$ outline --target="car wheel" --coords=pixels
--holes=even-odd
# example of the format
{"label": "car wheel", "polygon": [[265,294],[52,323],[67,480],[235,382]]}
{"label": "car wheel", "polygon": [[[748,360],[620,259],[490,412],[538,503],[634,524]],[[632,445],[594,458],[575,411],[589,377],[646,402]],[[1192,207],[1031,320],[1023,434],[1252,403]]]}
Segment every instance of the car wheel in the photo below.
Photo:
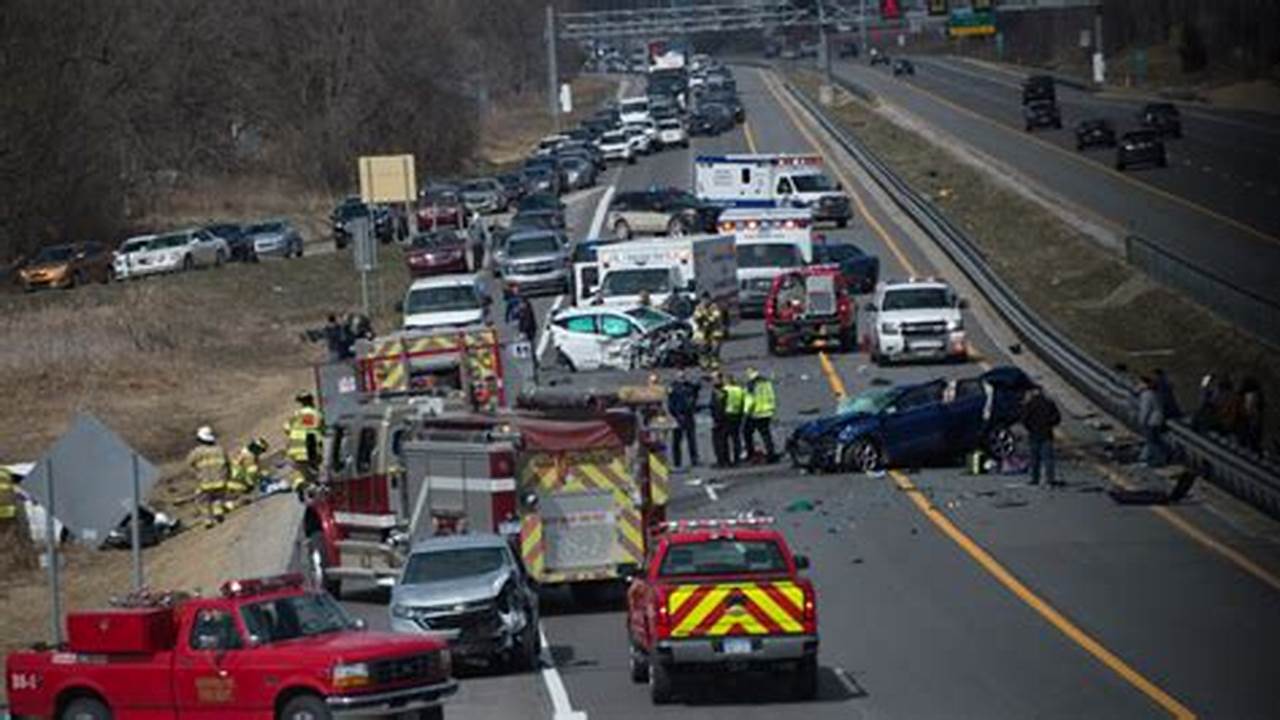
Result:
{"label": "car wheel", "polygon": [[629,669],[632,682],[638,684],[643,684],[649,682],[649,666],[648,661],[644,653],[633,643],[631,642],[629,654]]}
{"label": "car wheel", "polygon": [[557,350],[556,358],[557,364],[559,367],[569,372],[576,372],[576,369],[571,359],[561,350]]}
{"label": "car wheel", "polygon": [[293,698],[285,704],[279,715],[280,720],[329,720],[333,717],[326,703],[319,697],[309,694],[305,694]]}
{"label": "car wheel", "polygon": [[1157,163],[1159,167],[1164,168],[1168,166],[1167,156],[1161,155]]}
{"label": "car wheel", "polygon": [[1117,160],[1115,167],[1118,171],[1124,171],[1126,168],[1125,162]]}
{"label": "car wheel", "polygon": [[626,240],[631,238],[631,229],[628,223],[624,220],[619,219],[614,225],[613,230],[614,237],[619,239]]}
{"label": "car wheel", "polygon": [[519,672],[531,672],[538,669],[540,652],[540,638],[536,624],[529,623],[518,640],[518,646],[513,657],[513,669]]}
{"label": "car wheel", "polygon": [[216,254],[215,259],[215,266],[220,267],[224,265],[226,261],[226,256],[223,251],[219,250]]}
{"label": "car wheel", "polygon": [[883,458],[880,449],[872,439],[864,437],[859,439],[848,449],[843,464],[844,468],[867,473],[874,472],[880,469],[883,464]]}
{"label": "car wheel", "polygon": [[666,235],[673,237],[678,237],[685,234],[685,224],[680,217],[672,217],[667,224]]}
{"label": "car wheel", "polygon": [[113,714],[108,706],[100,700],[93,698],[78,698],[68,703],[59,716],[60,720],[109,720],[113,719]]}
{"label": "car wheel", "polygon": [[626,157],[626,163],[629,165],[633,165],[637,162],[635,154]]}
{"label": "car wheel", "polygon": [[311,579],[316,585],[321,587],[336,599],[341,599],[341,580],[330,577],[326,570],[332,563],[328,556],[324,541],[323,534],[317,530],[307,536],[307,569]]}
{"label": "car wheel", "polygon": [[194,261],[191,255],[187,254],[184,258],[181,266],[183,271],[191,271],[194,267]]}
{"label": "car wheel", "polygon": [[1016,448],[1016,438],[1010,427],[1001,427],[991,430],[988,434],[985,442],[987,451],[994,459],[1001,460],[1012,456]]}
{"label": "car wheel", "polygon": [[673,682],[668,664],[656,660],[649,665],[648,678],[651,700],[655,704],[668,704],[673,698],[674,693]]}
{"label": "car wheel", "polygon": [[796,670],[793,680],[793,697],[797,700],[811,700],[816,697],[818,686],[818,665],[816,657],[810,656],[802,660]]}
{"label": "car wheel", "polygon": [[1076,144],[1076,148],[1078,152],[1084,151],[1085,147],[1084,143],[1078,142]]}

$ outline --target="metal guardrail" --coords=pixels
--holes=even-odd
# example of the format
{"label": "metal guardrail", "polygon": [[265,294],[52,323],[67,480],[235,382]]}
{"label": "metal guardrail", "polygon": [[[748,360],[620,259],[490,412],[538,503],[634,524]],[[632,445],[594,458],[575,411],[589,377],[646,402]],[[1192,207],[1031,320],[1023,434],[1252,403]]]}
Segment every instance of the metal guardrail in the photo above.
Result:
{"label": "metal guardrail", "polygon": [[[1120,374],[1088,355],[1022,302],[1013,289],[990,266],[969,237],[877,157],[861,141],[829,118],[813,101],[787,82],[786,90],[840,144],[902,210],[954,261],[1022,340],[1064,378],[1099,407],[1132,428],[1136,426],[1136,392]],[[1186,466],[1272,516],[1280,518],[1280,466],[1216,438],[1197,433],[1182,421],[1170,422],[1168,440],[1183,453]]]}

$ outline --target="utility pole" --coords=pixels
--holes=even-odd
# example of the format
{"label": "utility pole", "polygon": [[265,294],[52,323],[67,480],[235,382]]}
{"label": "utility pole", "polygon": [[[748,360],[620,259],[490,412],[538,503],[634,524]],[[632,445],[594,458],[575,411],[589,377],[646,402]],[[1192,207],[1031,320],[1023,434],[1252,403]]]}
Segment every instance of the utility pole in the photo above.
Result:
{"label": "utility pole", "polygon": [[1093,42],[1094,47],[1093,64],[1093,79],[1095,83],[1100,85],[1104,83],[1106,78],[1106,72],[1103,45],[1102,27],[1103,17],[1103,8],[1101,4],[1095,7]]}
{"label": "utility pole", "polygon": [[559,85],[556,40],[555,10],[553,5],[549,4],[546,7],[546,27],[545,32],[547,51],[549,106],[554,129],[557,133],[560,129],[559,94]]}
{"label": "utility pole", "polygon": [[825,3],[821,0],[817,1],[819,29],[819,59],[822,64],[824,73],[823,82],[819,93],[820,101],[827,106],[833,103],[833,87],[829,40],[826,25]]}

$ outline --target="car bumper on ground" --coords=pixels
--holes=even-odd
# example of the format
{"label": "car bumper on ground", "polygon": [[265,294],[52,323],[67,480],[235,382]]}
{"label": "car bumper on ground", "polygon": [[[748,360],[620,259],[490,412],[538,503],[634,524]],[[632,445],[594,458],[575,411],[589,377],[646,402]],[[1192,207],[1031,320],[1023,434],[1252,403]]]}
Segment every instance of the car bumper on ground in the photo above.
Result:
{"label": "car bumper on ground", "polygon": [[429,709],[440,705],[448,698],[458,692],[458,682],[452,678],[435,684],[384,692],[359,695],[331,696],[325,700],[330,712],[335,718],[390,717]]}
{"label": "car bumper on ground", "polygon": [[[657,654],[661,658],[677,665],[701,666],[706,669],[752,669],[756,667],[773,666],[781,662],[799,661],[817,654],[819,645],[817,635],[786,635],[782,636],[705,638],[661,641],[657,647]],[[741,644],[745,640],[746,648],[733,648],[732,644]]]}
{"label": "car bumper on ground", "polygon": [[878,342],[878,351],[881,356],[894,360],[963,358],[967,356],[967,347],[964,332],[953,332],[948,334],[919,336],[903,335],[882,335]]}

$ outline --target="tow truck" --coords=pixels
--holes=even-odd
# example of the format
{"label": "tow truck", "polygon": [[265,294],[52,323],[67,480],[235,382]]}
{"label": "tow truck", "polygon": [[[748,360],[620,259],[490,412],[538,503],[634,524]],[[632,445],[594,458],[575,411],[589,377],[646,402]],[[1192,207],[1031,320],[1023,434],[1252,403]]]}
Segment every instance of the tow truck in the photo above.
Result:
{"label": "tow truck", "polygon": [[629,586],[627,596],[631,680],[648,684],[652,701],[657,705],[673,700],[677,681],[688,675],[731,672],[767,671],[775,678],[780,671],[790,673],[790,690],[797,699],[811,699],[816,695],[818,642],[816,592],[811,581],[798,573],[808,567],[808,558],[794,554],[769,517],[667,521],[658,527],[648,561]]}
{"label": "tow truck", "polygon": [[326,454],[317,489],[308,499],[304,519],[304,563],[313,580],[338,596],[344,582],[354,580],[390,587],[403,568],[409,550],[418,540],[440,534],[470,530],[503,534],[512,542],[532,578],[541,585],[615,582],[644,559],[646,527],[665,518],[669,471],[656,418],[664,418],[662,388],[620,388],[564,391],[532,387],[519,394],[517,407],[508,407],[496,334],[487,329],[459,333],[382,339],[360,348],[350,401],[327,410]]}
{"label": "tow truck", "polygon": [[228,717],[282,720],[321,720],[343,717],[443,718],[442,702],[457,691],[449,649],[439,637],[368,632],[328,595],[308,588],[299,573],[226,582],[216,597],[194,597],[181,594],[134,595],[114,609],[72,612],[66,617],[67,642],[57,647],[14,652],[7,657],[6,674],[10,711],[16,717],[64,720],[127,720],[131,718]]}

